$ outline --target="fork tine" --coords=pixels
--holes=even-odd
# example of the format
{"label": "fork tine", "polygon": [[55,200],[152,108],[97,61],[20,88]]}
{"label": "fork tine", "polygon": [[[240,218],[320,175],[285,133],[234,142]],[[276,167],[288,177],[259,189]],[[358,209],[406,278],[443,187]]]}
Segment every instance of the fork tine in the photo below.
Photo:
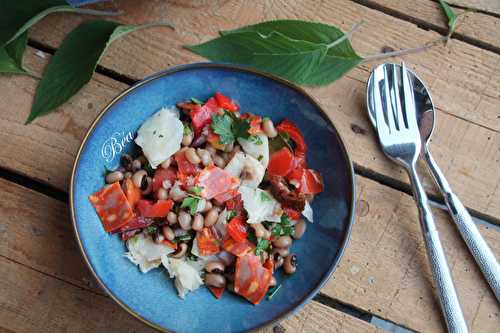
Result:
{"label": "fork tine", "polygon": [[413,129],[417,128],[417,124],[415,103],[413,91],[413,85],[407,71],[406,67],[403,62],[401,67],[402,67],[401,71],[403,84],[404,104],[404,113],[405,113],[408,126],[408,129]]}
{"label": "fork tine", "polygon": [[385,99],[386,113],[389,130],[391,133],[395,131],[396,131],[395,123],[394,114],[389,86],[389,76],[387,70],[387,66],[389,65],[383,65],[384,90],[385,95]]}
{"label": "fork tine", "polygon": [[404,129],[406,127],[403,114],[400,97],[400,85],[398,76],[397,65],[393,64],[392,67],[393,83],[391,87],[392,87],[393,93],[392,95],[394,103],[396,120],[399,131],[400,130]]}
{"label": "fork tine", "polygon": [[383,76],[381,72],[382,69],[380,65],[373,71],[373,92],[372,96],[374,103],[377,131],[380,140],[382,140],[384,136],[388,135],[388,129],[386,121],[385,121],[383,104],[382,101],[382,97],[380,89],[380,81]]}

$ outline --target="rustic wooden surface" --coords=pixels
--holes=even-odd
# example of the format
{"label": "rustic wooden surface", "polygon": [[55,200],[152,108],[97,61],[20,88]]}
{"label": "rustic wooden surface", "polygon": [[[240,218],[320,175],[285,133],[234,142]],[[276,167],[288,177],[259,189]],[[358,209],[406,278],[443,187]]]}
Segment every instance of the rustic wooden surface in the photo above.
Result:
{"label": "rustic wooden surface", "polygon": [[[73,237],[66,200],[70,171],[78,146],[92,120],[110,100],[134,81],[170,66],[202,60],[183,49],[182,45],[204,41],[214,37],[218,31],[274,18],[298,18],[334,24],[347,31],[358,21],[365,22],[352,41],[358,53],[365,55],[379,52],[382,47],[402,48],[417,46],[446,33],[446,22],[435,1],[340,0],[316,1],[213,1],[206,0],[147,1],[122,0],[109,2],[105,7],[124,9],[127,14],[116,19],[128,23],[169,20],[177,30],[157,28],[132,34],[114,43],[100,62],[103,68],[81,92],[53,114],[41,118],[28,126],[22,125],[29,112],[37,81],[30,77],[0,76],[0,173],[0,277],[0,332],[153,332],[150,328],[127,314],[100,289],[85,266]],[[279,324],[285,332],[380,332],[384,330],[366,321],[373,315],[417,332],[444,332],[444,326],[434,294],[414,204],[410,196],[400,191],[409,189],[406,176],[381,154],[364,110],[365,87],[369,72],[377,63],[364,63],[339,81],[326,87],[307,89],[320,103],[334,122],[347,144],[358,174],[357,219],[348,248],[335,273],[316,299],[295,315]],[[482,11],[463,15],[459,29],[447,46],[438,46],[426,52],[393,59],[403,60],[428,83],[438,110],[438,123],[432,142],[433,153],[457,193],[472,212],[498,225],[500,218],[500,19],[495,13],[496,0],[475,0],[475,7]],[[472,332],[495,332],[500,326],[500,308],[445,211],[433,209],[465,315]],[[31,45],[25,57],[26,66],[40,74],[64,36],[87,17],[59,14],[45,19],[30,32]],[[500,258],[500,233],[482,225],[479,230]],[[425,185],[431,195],[438,193],[426,174]]]}

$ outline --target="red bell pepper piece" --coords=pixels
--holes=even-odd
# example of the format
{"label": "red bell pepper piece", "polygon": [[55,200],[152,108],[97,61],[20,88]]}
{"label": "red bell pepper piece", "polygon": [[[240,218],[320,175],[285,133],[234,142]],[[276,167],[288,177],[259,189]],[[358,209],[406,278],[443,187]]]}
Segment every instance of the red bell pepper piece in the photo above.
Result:
{"label": "red bell pepper piece", "polygon": [[200,172],[197,178],[197,182],[203,189],[200,195],[206,199],[211,199],[219,195],[227,192],[233,189],[240,182],[235,178],[234,178],[226,171],[215,166],[208,166]]}
{"label": "red bell pepper piece", "polygon": [[234,112],[239,110],[239,106],[235,104],[232,100],[219,92],[216,92],[214,96],[219,106],[224,109],[228,111]]}
{"label": "red bell pepper piece", "polygon": [[140,200],[137,205],[137,209],[140,216],[145,217],[153,218],[166,217],[169,212],[173,206],[173,201],[169,199],[170,200],[159,200],[154,204],[148,200]]}
{"label": "red bell pepper piece", "polygon": [[208,256],[216,254],[220,251],[220,242],[215,231],[212,227],[205,227],[200,231],[198,231],[195,241],[197,241],[198,249],[200,256]]}
{"label": "red bell pepper piece", "polygon": [[180,173],[184,174],[185,175],[193,175],[197,173],[198,173],[199,169],[197,166],[189,162],[185,156],[185,152],[184,151],[180,151],[175,154],[175,159]]}
{"label": "red bell pepper piece", "polygon": [[161,188],[164,181],[166,180],[170,181],[172,186],[177,178],[177,174],[175,169],[171,167],[170,167],[166,169],[163,168],[159,168],[155,171],[152,184],[152,189],[155,193]]}
{"label": "red bell pepper piece", "polygon": [[299,211],[293,209],[289,207],[282,206],[282,209],[287,216],[292,220],[299,220],[301,216],[301,212],[297,212]]}
{"label": "red bell pepper piece", "polygon": [[270,158],[267,171],[270,176],[284,176],[288,175],[293,168],[294,157],[290,150],[286,147],[284,147],[279,150],[273,153]]}
{"label": "red bell pepper piece", "polygon": [[244,209],[243,202],[241,196],[241,194],[238,194],[238,195],[234,197],[230,200],[226,201],[226,207],[227,211],[234,211],[236,212],[236,216],[243,216],[243,207]]}
{"label": "red bell pepper piece", "polygon": [[307,151],[307,146],[305,142],[304,138],[299,128],[292,122],[286,119],[279,124],[276,128],[280,133],[283,132],[289,133],[288,134],[295,144],[296,146],[295,152],[297,153],[301,153],[305,155]]}
{"label": "red bell pepper piece", "polygon": [[240,116],[241,119],[248,119],[250,124],[250,130],[249,128],[248,132],[250,135],[254,135],[258,134],[262,132],[261,125],[263,120],[261,116],[250,114],[252,113],[246,113]]}
{"label": "red bell pepper piece", "polygon": [[274,271],[274,262],[272,258],[271,257],[269,258],[264,262],[263,267],[269,270],[272,275]]}
{"label": "red bell pepper piece", "polygon": [[246,254],[252,252],[255,247],[255,245],[249,241],[245,240],[241,242],[236,242],[233,238],[228,235],[227,234],[223,241],[222,245],[224,250],[231,253],[236,256],[241,256]]}
{"label": "red bell pepper piece", "polygon": [[177,244],[170,241],[166,239],[165,238],[162,242],[162,244],[166,245],[175,250],[177,250]]}
{"label": "red bell pepper piece", "polygon": [[235,272],[234,291],[238,294],[244,297],[253,304],[258,304],[265,296],[272,278],[272,274],[269,269],[263,267],[258,256],[251,254],[247,254],[237,258]]}
{"label": "red bell pepper piece", "polygon": [[208,286],[208,288],[217,299],[220,299],[225,289],[224,287],[220,288],[215,287],[211,286]]}
{"label": "red bell pepper piece", "polygon": [[125,193],[127,199],[132,208],[134,208],[139,200],[142,198],[142,194],[140,189],[136,186],[130,178],[126,178],[128,179],[125,179],[123,184],[122,186]]}
{"label": "red bell pepper piece", "polygon": [[131,206],[126,197],[118,181],[113,184],[106,186],[99,191],[89,196],[89,200],[94,207],[101,221],[106,232],[112,232],[120,228],[128,223],[128,221],[134,217],[134,213]]}
{"label": "red bell pepper piece", "polygon": [[230,236],[237,242],[242,242],[246,240],[247,238],[247,232],[244,219],[240,216],[235,216],[237,217],[232,218],[228,224],[226,228],[227,231]]}
{"label": "red bell pepper piece", "polygon": [[315,194],[319,193],[323,191],[323,182],[320,173],[311,169],[299,168],[294,170],[286,177],[290,181],[294,181],[299,184],[297,189],[300,193],[307,194]]}
{"label": "red bell pepper piece", "polygon": [[211,123],[211,119],[213,114],[217,113],[220,107],[216,99],[212,96],[203,106],[199,106],[194,108],[190,111],[190,116],[192,120],[192,125],[195,133],[197,136],[206,125]]}

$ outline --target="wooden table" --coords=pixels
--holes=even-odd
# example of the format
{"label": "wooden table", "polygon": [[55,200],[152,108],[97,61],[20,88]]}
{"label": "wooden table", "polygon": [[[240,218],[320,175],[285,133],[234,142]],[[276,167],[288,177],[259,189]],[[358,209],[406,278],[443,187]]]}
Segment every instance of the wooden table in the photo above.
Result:
{"label": "wooden table", "polygon": [[[29,126],[22,125],[29,112],[37,80],[22,76],[0,76],[0,332],[149,332],[153,330],[126,313],[99,288],[86,267],[75,242],[68,212],[68,183],[75,154],[90,123],[111,99],[135,81],[167,67],[202,60],[182,48],[183,44],[197,43],[215,37],[218,31],[274,18],[297,18],[334,24],[347,31],[358,21],[365,22],[353,40],[354,48],[363,55],[376,53],[385,47],[404,48],[417,46],[446,33],[445,20],[436,2],[427,0],[405,1],[382,0],[276,1],[211,1],[207,0],[147,1],[126,0],[109,2],[105,7],[124,9],[127,14],[117,19],[130,23],[168,20],[175,25],[176,31],[158,28],[132,34],[110,46],[92,80],[79,94],[53,114],[38,119]],[[445,330],[431,282],[431,277],[407,178],[402,171],[382,155],[367,117],[364,105],[366,80],[375,63],[365,63],[327,87],[307,89],[324,107],[347,143],[357,174],[357,218],[349,245],[334,275],[314,301],[279,325],[273,332],[379,332],[399,326],[418,332],[441,332]],[[494,224],[500,223],[500,9],[497,0],[471,1],[484,10],[466,14],[448,47],[437,46],[424,53],[405,56],[403,60],[429,84],[438,111],[437,126],[431,148],[458,195],[474,215]],[[498,332],[500,328],[500,308],[446,212],[436,208],[434,212],[466,318],[473,332]],[[25,60],[27,66],[39,74],[65,35],[87,17],[57,13],[45,19],[32,30]],[[480,231],[500,259],[500,235],[491,224],[479,224]],[[434,200],[441,201],[427,173],[423,170],[427,190]]]}

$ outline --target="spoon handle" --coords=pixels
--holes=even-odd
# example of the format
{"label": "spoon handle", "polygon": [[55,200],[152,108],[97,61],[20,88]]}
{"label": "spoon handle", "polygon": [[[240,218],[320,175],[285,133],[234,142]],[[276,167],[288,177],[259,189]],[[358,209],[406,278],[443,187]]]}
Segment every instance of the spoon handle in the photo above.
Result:
{"label": "spoon handle", "polygon": [[461,235],[477,263],[495,295],[497,300],[500,302],[500,266],[493,253],[481,235],[467,210],[456,195],[452,191],[450,186],[428,149],[425,149],[425,158],[432,175],[440,190],[444,198],[450,214],[455,222]]}

